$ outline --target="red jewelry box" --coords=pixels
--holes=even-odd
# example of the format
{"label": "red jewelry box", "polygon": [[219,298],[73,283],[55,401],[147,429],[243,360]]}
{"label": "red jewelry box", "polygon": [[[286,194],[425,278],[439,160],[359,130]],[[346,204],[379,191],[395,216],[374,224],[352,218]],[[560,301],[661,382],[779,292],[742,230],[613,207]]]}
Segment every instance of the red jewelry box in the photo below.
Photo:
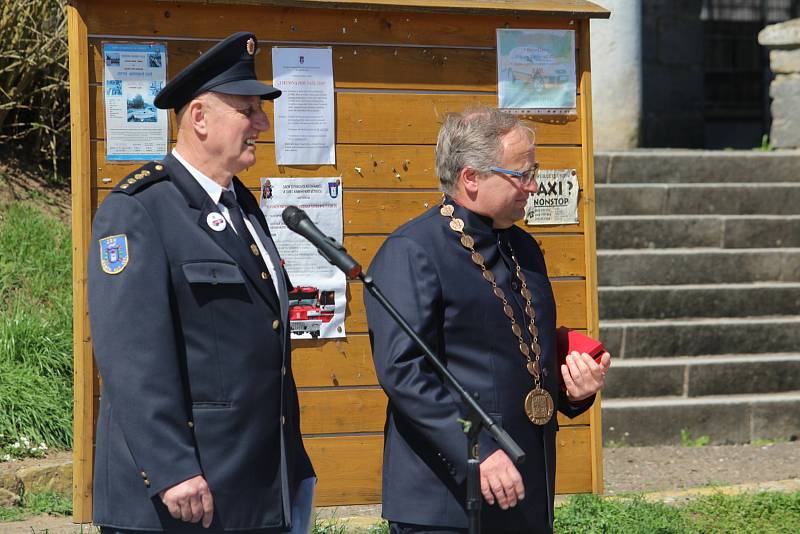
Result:
{"label": "red jewelry box", "polygon": [[557,351],[559,366],[565,363],[566,356],[573,351],[577,351],[581,353],[587,353],[599,364],[605,349],[602,343],[577,331],[562,326],[557,329]]}

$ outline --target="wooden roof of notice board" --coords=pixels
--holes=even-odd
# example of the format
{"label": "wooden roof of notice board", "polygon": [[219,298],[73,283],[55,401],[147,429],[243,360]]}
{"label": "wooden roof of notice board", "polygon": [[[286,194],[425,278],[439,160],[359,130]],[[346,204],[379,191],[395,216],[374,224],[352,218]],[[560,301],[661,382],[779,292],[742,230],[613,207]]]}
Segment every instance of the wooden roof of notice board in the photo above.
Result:
{"label": "wooden roof of notice board", "polygon": [[426,12],[444,12],[482,14],[503,14],[549,16],[581,18],[609,18],[610,11],[595,3],[585,0],[413,0],[401,2],[390,0],[225,0],[183,0],[188,3],[224,4],[273,5],[289,7],[332,8]]}

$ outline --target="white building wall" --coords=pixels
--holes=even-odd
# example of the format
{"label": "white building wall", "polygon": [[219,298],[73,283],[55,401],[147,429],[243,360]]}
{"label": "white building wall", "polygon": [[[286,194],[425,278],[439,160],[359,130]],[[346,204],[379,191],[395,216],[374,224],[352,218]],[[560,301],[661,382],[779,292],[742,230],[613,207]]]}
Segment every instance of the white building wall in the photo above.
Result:
{"label": "white building wall", "polygon": [[591,41],[594,150],[623,150],[637,147],[639,143],[639,130],[642,107],[642,77],[641,0],[600,0],[596,2],[611,11],[610,20],[596,19],[591,22]]}

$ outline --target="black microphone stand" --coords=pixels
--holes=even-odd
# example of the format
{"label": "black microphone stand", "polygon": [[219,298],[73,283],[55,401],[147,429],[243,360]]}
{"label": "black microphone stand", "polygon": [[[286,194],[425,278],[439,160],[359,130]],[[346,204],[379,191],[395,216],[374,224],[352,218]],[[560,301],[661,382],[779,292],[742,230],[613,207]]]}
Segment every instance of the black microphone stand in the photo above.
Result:
{"label": "black microphone stand", "polygon": [[369,275],[360,272],[357,276],[364,284],[367,289],[397,323],[411,338],[423,352],[430,363],[458,393],[468,410],[467,419],[461,421],[467,436],[467,481],[466,504],[470,534],[479,534],[481,530],[481,520],[480,513],[482,497],[480,489],[479,466],[480,462],[479,455],[478,435],[485,428],[492,436],[501,448],[515,464],[523,463],[526,454],[514,441],[481,407],[473,396],[468,393],[437,356],[417,334],[409,324],[386,298]]}

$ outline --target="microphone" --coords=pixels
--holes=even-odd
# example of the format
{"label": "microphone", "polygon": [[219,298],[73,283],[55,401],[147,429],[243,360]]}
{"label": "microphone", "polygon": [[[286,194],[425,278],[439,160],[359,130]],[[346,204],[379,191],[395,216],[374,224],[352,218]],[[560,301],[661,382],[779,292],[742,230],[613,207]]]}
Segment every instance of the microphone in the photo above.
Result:
{"label": "microphone", "polygon": [[362,273],[361,265],[348,255],[345,248],[333,238],[326,235],[311,221],[305,211],[295,206],[287,206],[282,213],[282,219],[288,228],[308,240],[328,262],[335,266],[345,273],[348,278],[355,279]]}

